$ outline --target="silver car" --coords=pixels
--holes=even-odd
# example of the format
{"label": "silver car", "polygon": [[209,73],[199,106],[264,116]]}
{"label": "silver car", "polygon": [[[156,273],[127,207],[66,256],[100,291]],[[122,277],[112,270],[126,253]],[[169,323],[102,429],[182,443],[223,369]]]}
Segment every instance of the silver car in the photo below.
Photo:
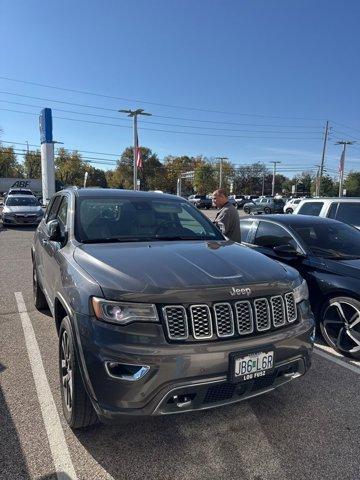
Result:
{"label": "silver car", "polygon": [[1,216],[2,217],[3,225],[38,225],[43,217],[43,210],[39,202],[36,197],[28,195],[11,195],[6,198]]}

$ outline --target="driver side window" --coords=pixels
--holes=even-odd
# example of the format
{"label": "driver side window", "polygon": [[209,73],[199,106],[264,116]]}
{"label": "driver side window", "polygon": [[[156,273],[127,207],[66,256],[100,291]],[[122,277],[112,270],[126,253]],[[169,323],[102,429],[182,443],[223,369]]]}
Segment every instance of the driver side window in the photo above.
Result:
{"label": "driver side window", "polygon": [[295,240],[285,229],[278,225],[270,223],[271,222],[260,221],[258,228],[255,235],[254,244],[262,247],[271,248],[282,245],[290,245],[296,249],[297,249],[297,244]]}
{"label": "driver side window", "polygon": [[182,212],[177,214],[178,220],[183,228],[189,229],[190,230],[194,233],[200,235],[204,233],[204,229],[200,223],[188,212],[184,209],[182,208]]}

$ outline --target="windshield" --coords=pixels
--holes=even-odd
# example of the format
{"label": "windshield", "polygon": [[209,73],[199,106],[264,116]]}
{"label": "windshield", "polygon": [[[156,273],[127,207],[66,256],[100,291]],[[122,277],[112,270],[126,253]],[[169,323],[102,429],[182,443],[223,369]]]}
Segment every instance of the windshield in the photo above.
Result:
{"label": "windshield", "polygon": [[302,226],[293,226],[295,230],[315,256],[334,259],[345,259],[360,258],[360,232],[353,227],[341,223],[337,224],[336,222],[330,224],[326,222],[321,224]]}
{"label": "windshield", "polygon": [[17,190],[13,189],[8,193],[11,195],[33,195],[33,193],[29,190]]}
{"label": "windshield", "polygon": [[117,197],[103,198],[81,198],[77,200],[75,237],[81,242],[94,243],[128,241],[177,240],[223,240],[222,236],[215,226],[193,207],[186,202],[179,201]]}
{"label": "windshield", "polygon": [[6,202],[6,206],[40,206],[39,202],[38,201],[35,197],[29,197],[25,195],[26,196],[17,197],[9,196]]}

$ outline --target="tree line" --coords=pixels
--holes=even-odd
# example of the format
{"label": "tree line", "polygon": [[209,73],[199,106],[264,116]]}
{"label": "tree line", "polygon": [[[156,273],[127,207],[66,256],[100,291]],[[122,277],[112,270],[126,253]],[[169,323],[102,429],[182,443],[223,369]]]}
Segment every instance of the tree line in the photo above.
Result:
{"label": "tree line", "polygon": [[[184,172],[194,172],[193,179],[182,179],[182,195],[189,195],[193,193],[207,194],[219,187],[220,175],[220,166],[218,162],[202,156],[166,156],[161,162],[156,153],[145,147],[141,147],[141,152],[143,164],[143,168],[138,170],[138,176],[141,190],[160,190],[176,194],[178,177]],[[76,151],[69,151],[64,148],[58,148],[55,158],[55,173],[58,186],[76,185],[83,186],[85,172],[88,172],[87,186],[132,189],[133,185],[133,147],[128,147],[123,152],[115,164],[113,169],[105,170],[93,167],[90,163],[83,159],[81,154]],[[272,174],[265,164],[259,162],[235,168],[230,161],[222,161],[222,186],[236,194],[261,194],[270,195],[272,187]],[[25,153],[23,162],[19,162],[13,146],[5,147],[0,145],[0,177],[41,178],[41,158],[39,150],[32,150]],[[291,193],[293,185],[297,185],[297,190],[309,194],[314,194],[316,186],[316,176],[311,172],[305,171],[291,178],[277,173],[275,180],[275,192],[287,194]],[[360,171],[352,171],[347,176],[344,185],[347,191],[347,196],[360,196]],[[336,196],[338,192],[338,180],[326,174],[322,179],[320,195]]]}

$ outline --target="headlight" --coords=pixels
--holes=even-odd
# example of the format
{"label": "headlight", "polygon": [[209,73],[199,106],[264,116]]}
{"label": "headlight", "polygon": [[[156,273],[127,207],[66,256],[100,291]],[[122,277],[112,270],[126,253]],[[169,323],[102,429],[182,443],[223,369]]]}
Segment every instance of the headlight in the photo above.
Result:
{"label": "headlight", "polygon": [[309,293],[307,284],[305,280],[302,280],[302,281],[299,285],[295,287],[293,291],[294,297],[296,303],[299,303],[304,300],[308,300],[309,296]]}
{"label": "headlight", "polygon": [[133,322],[157,322],[159,321],[155,305],[150,304],[119,302],[108,301],[100,298],[92,297],[92,303],[96,317],[101,320],[122,325],[126,325]]}

